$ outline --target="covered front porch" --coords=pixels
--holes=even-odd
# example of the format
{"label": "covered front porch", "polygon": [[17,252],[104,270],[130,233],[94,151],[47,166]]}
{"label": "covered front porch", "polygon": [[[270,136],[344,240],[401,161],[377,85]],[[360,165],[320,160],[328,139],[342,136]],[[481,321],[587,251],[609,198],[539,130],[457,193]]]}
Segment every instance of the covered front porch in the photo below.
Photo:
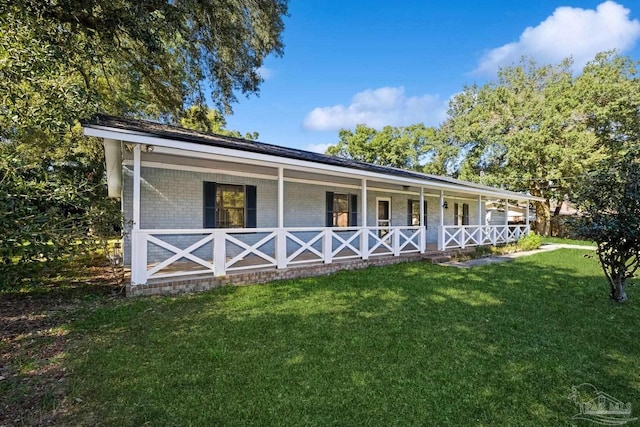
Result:
{"label": "covered front porch", "polygon": [[[289,165],[241,164],[230,160],[193,158],[189,153],[168,153],[166,149],[135,144],[125,154],[125,183],[131,190],[131,224],[129,248],[132,286],[152,281],[208,275],[215,277],[274,269],[281,270],[308,266],[387,257],[404,257],[420,254],[430,254],[473,246],[502,244],[514,241],[529,232],[529,223],[522,225],[486,225],[485,203],[496,196],[437,185],[399,179],[365,176],[361,173],[331,174],[318,170],[301,169]],[[201,173],[215,173],[217,182],[242,183],[248,178],[256,178],[257,206],[258,215],[254,227],[209,228],[167,227],[162,225],[173,221],[157,221],[157,210],[166,211],[157,199],[169,198],[174,205],[177,197],[168,190],[174,180],[165,178],[171,171],[182,171],[209,179]],[[328,213],[324,198],[340,194],[349,195],[349,210],[342,212],[336,206]],[[199,209],[179,214],[195,216]],[[184,202],[202,206],[202,200]],[[327,224],[308,226],[323,221],[328,214]],[[185,224],[184,220],[176,218],[174,223]],[[165,177],[156,183],[158,174]]]}

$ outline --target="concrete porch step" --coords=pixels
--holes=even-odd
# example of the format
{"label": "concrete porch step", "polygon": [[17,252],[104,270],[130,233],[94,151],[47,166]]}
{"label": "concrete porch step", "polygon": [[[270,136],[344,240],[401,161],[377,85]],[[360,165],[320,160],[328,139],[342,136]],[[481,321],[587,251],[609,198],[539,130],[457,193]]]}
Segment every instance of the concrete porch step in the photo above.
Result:
{"label": "concrete porch step", "polygon": [[434,264],[438,264],[450,262],[452,258],[451,256],[447,255],[437,254],[439,255],[434,255],[426,256],[425,259],[431,263]]}

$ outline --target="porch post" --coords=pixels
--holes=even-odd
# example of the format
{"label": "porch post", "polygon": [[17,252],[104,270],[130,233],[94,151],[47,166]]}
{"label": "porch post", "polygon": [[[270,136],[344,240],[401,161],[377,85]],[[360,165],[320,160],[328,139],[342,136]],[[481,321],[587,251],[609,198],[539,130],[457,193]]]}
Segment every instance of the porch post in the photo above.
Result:
{"label": "porch post", "polygon": [[141,146],[137,143],[133,148],[133,204],[133,219],[131,239],[131,281],[133,285],[144,284],[147,282],[146,271],[147,273],[147,243],[146,236],[140,232],[140,202],[141,160]]}
{"label": "porch post", "polygon": [[361,201],[362,231],[360,239],[360,249],[361,257],[364,261],[368,259],[369,239],[368,240],[369,232],[367,226],[367,180],[363,177],[361,185]]}
{"label": "porch post", "polygon": [[478,195],[478,226],[476,236],[478,245],[483,245],[484,243],[485,238],[484,231],[484,225],[482,205],[482,195]]}
{"label": "porch post", "polygon": [[530,213],[529,208],[530,210],[529,204],[530,206],[530,201],[528,200],[526,200],[526,209],[525,213],[526,217],[525,223],[526,221],[526,227],[525,232],[528,233],[530,232],[530,218],[529,220]]}
{"label": "porch post", "polygon": [[509,206],[508,199],[505,199],[505,208],[504,225],[507,226],[508,226],[508,222]]}
{"label": "porch post", "polygon": [[278,228],[284,228],[284,176],[283,178],[284,172],[284,168],[279,166],[278,171]]}
{"label": "porch post", "polygon": [[508,198],[506,198],[505,201],[505,208],[504,229],[504,243],[509,243],[509,232],[508,223],[509,217],[508,219],[509,211],[509,205]]}
{"label": "porch post", "polygon": [[140,200],[141,162],[141,147],[139,144],[135,144],[133,150],[134,161],[133,168],[134,168],[133,175],[133,229],[136,230],[140,229]]}
{"label": "porch post", "polygon": [[286,239],[287,241],[286,231],[284,228],[284,167],[278,167],[278,227],[276,235],[276,260],[278,269],[283,269],[287,267],[286,258],[287,260],[287,246]]}
{"label": "porch post", "polygon": [[424,209],[424,189],[422,186],[420,189],[420,224],[419,243],[420,253],[424,253],[426,249],[426,228],[427,224],[424,224],[424,218],[425,214]]}
{"label": "porch post", "polygon": [[442,251],[445,249],[444,244],[444,206],[443,208],[444,202],[444,197],[443,190],[440,190],[439,207],[439,219],[438,242],[438,250]]}

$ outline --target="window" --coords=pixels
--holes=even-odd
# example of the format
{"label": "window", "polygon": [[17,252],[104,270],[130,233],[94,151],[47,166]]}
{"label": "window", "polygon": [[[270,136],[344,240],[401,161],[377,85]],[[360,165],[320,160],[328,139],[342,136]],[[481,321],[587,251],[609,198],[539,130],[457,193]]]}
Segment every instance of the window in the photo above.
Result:
{"label": "window", "polygon": [[256,186],[235,185],[210,182],[204,182],[204,228],[256,228]]}
{"label": "window", "polygon": [[331,192],[326,192],[326,227],[338,227],[357,226],[357,195],[349,194],[343,194]]}
{"label": "window", "polygon": [[462,203],[462,212],[460,212],[458,203],[454,203],[454,225],[470,225],[469,218],[469,203]]}
{"label": "window", "polygon": [[[408,202],[408,226],[420,226],[420,200],[413,200],[409,199]],[[427,202],[425,199],[424,204],[424,217],[423,222],[426,229],[428,223],[427,220]]]}
{"label": "window", "polygon": [[218,184],[216,188],[216,228],[243,228],[245,217],[245,201],[244,186],[236,185]]}

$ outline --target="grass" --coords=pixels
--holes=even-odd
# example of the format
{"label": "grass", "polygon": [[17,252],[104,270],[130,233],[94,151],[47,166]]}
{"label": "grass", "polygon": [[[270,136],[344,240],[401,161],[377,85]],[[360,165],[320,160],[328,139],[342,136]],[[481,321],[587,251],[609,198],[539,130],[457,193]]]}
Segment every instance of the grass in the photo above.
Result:
{"label": "grass", "polygon": [[543,243],[550,244],[569,244],[574,245],[595,246],[595,242],[591,241],[575,239],[572,239],[556,237],[542,236]]}
{"label": "grass", "polygon": [[573,385],[588,383],[640,409],[640,341],[636,340],[640,322],[640,296],[630,288],[630,303],[621,307],[608,301],[607,289],[596,262],[583,251],[563,250],[466,270],[419,263],[412,263],[258,286],[222,288],[198,295],[127,300],[88,312],[71,325],[70,336],[75,343],[64,358],[71,375],[69,398],[78,403],[65,421],[70,424],[135,426],[207,425],[571,425],[578,408],[567,398]]}
{"label": "grass", "polygon": [[56,261],[40,262],[32,264],[6,266],[0,273],[0,425],[56,425],[55,420],[65,403],[66,387],[66,369],[64,365],[69,324],[78,313],[79,306],[91,307],[111,303],[111,294],[119,290],[113,271],[104,258],[97,256],[82,256]]}

